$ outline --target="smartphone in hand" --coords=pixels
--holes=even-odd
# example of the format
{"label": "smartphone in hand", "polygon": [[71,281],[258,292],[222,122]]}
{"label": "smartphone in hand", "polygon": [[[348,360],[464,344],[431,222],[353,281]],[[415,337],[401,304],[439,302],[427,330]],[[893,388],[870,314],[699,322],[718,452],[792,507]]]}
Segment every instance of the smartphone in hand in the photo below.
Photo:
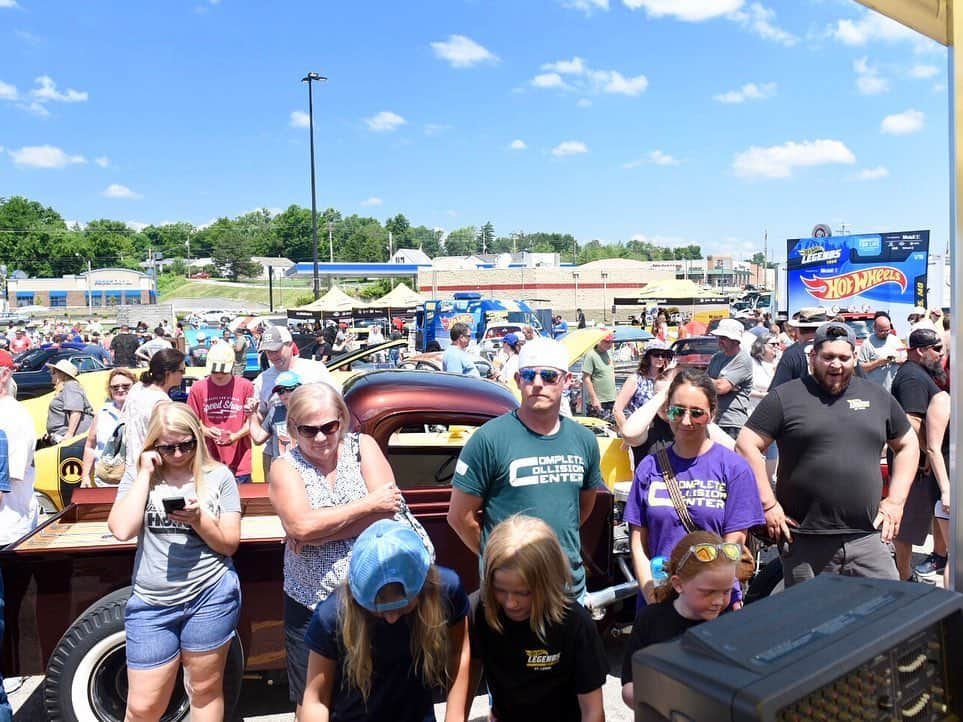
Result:
{"label": "smartphone in hand", "polygon": [[179,497],[166,497],[162,499],[162,503],[167,514],[184,509],[186,505],[186,501],[185,497],[181,496]]}

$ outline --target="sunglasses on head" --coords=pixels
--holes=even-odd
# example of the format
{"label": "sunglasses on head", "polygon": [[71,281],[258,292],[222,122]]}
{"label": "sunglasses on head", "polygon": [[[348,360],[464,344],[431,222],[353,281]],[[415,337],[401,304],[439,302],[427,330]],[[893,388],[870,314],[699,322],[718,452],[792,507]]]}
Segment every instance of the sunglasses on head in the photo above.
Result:
{"label": "sunglasses on head", "polygon": [[692,545],[680,561],[678,569],[683,567],[691,556],[703,563],[708,563],[716,560],[721,552],[726,559],[733,562],[739,562],[742,557],[742,545],[732,542],[724,542],[720,544],[703,543]]}
{"label": "sunglasses on head", "polygon": [[676,421],[681,419],[688,413],[692,421],[700,424],[703,420],[708,421],[709,414],[706,410],[698,408],[691,408],[674,405],[670,405],[667,410],[667,415],[670,421]]}
{"label": "sunglasses on head", "polygon": [[193,452],[197,445],[197,441],[195,439],[173,444],[157,444],[152,448],[163,456],[172,456],[178,452],[185,454]]}
{"label": "sunglasses on head", "polygon": [[297,425],[297,429],[300,435],[308,437],[316,437],[319,433],[325,436],[336,434],[339,431],[341,423],[340,419],[336,419],[320,425]]}
{"label": "sunglasses on head", "polygon": [[519,377],[526,383],[531,383],[535,381],[536,376],[540,377],[543,383],[547,385],[555,385],[562,379],[563,373],[556,369],[544,369],[524,368],[519,370]]}

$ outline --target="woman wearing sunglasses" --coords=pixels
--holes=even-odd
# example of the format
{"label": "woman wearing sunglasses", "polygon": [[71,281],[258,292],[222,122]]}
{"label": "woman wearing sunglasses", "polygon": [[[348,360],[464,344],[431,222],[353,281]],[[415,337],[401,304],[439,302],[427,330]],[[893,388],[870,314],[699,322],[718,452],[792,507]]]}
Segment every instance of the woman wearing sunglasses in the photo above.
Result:
{"label": "woman wearing sunglasses", "polygon": [[128,680],[126,721],[158,720],[166,709],[181,665],[185,668],[191,703],[191,719],[203,722],[224,719],[223,672],[240,610],[240,588],[231,558],[240,540],[240,498],[231,470],[209,457],[200,423],[193,411],[183,403],[165,402],[154,408],[135,475],[128,472],[122,481],[108,519],[109,530],[121,542],[137,537],[133,576],[133,592],[126,605],[125,621]]}
{"label": "woman wearing sunglasses", "polygon": [[[674,354],[667,344],[655,338],[645,348],[636,372],[627,378],[619,392],[614,404],[613,413],[618,429],[622,431],[628,417],[652,398],[655,393],[657,379],[671,367]],[[638,465],[642,458],[639,446],[633,446],[634,466]]]}
{"label": "woman wearing sunglasses", "polygon": [[[748,527],[765,522],[753,474],[747,462],[734,452],[710,438],[707,428],[717,409],[717,394],[712,380],[704,374],[684,370],[676,374],[668,390],[666,414],[675,439],[662,453],[648,456],[638,465],[623,517],[630,524],[630,541],[633,565],[646,604],[654,601],[654,582],[649,560],[657,557],[668,557],[691,523],[692,530],[712,531],[728,542],[745,543]],[[733,606],[741,606],[741,591],[736,587],[733,591]]]}
{"label": "woman wearing sunglasses", "polygon": [[143,449],[148,427],[154,408],[160,403],[170,401],[169,391],[180,386],[183,381],[185,370],[185,358],[183,353],[172,348],[165,348],[155,353],[150,359],[147,369],[143,371],[138,382],[129,390],[121,420],[125,423],[125,438],[127,450],[126,465],[129,474],[136,471],[140,454]]}
{"label": "woman wearing sunglasses", "polygon": [[349,431],[349,412],[339,393],[325,382],[302,384],[287,396],[287,430],[296,445],[271,463],[270,471],[270,497],[287,535],[284,557],[284,620],[290,700],[300,707],[304,693],[309,654],[305,634],[315,608],[346,580],[352,547],[357,536],[376,520],[392,518],[405,507],[390,466],[380,448],[371,437]]}
{"label": "woman wearing sunglasses", "polygon": [[101,457],[105,448],[112,437],[120,421],[128,394],[136,380],[135,374],[126,368],[113,368],[109,374],[107,381],[107,389],[108,397],[103,406],[94,417],[89,429],[84,450],[81,486],[85,487],[96,486],[115,486],[119,481],[106,480],[97,476],[94,472],[96,463]]}

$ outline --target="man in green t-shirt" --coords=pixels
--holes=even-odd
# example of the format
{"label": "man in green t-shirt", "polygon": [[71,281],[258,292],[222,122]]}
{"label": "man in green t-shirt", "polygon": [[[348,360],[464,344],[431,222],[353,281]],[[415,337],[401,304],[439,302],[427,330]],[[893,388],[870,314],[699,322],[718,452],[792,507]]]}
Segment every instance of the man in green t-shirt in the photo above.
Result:
{"label": "man in green t-shirt", "polygon": [[553,528],[571,564],[573,597],[580,598],[585,592],[585,572],[582,566],[579,528],[593,510],[596,492],[602,485],[599,448],[593,433],[577,423],[560,416],[562,393],[569,380],[567,350],[560,342],[546,338],[538,338],[523,345],[519,358],[519,371],[514,375],[522,396],[521,406],[516,410],[488,422],[472,435],[456,463],[448,522],[469,549],[481,556],[490,533],[497,524],[513,514],[528,514],[542,519]]}
{"label": "man in green t-shirt", "polygon": [[584,355],[582,367],[583,379],[583,396],[585,403],[587,415],[599,418],[611,418],[614,404],[617,394],[614,364],[610,354],[614,339],[614,334],[610,334],[598,342],[594,348],[590,350]]}

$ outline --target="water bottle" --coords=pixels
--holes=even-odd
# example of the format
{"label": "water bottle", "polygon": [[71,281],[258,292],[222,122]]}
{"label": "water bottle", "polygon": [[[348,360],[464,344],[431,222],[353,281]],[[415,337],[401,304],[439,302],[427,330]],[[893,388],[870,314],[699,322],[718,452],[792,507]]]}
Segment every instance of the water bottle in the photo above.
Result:
{"label": "water bottle", "polygon": [[667,583],[669,578],[668,567],[668,558],[664,556],[655,556],[650,561],[650,568],[655,587],[661,586]]}

